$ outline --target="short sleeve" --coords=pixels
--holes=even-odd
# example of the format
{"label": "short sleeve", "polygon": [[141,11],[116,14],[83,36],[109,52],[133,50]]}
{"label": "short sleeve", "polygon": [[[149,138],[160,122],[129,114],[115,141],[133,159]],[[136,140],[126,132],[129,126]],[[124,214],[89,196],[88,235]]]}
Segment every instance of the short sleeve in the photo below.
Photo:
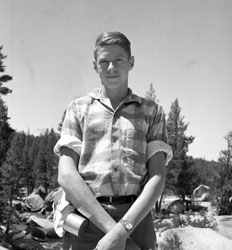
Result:
{"label": "short sleeve", "polygon": [[76,103],[72,102],[68,107],[66,111],[65,117],[63,122],[61,132],[61,136],[54,148],[54,151],[59,157],[60,153],[61,147],[65,146],[71,149],[77,153],[79,155],[81,154],[82,142],[82,134],[78,117],[79,117],[79,112],[80,112]]}
{"label": "short sleeve", "polygon": [[147,138],[147,161],[154,155],[159,152],[164,152],[166,156],[166,164],[167,166],[170,160],[171,160],[173,155],[171,146],[168,143],[168,136],[166,124],[165,114],[161,105],[156,103],[156,107],[153,112],[152,118],[150,121],[148,133]]}

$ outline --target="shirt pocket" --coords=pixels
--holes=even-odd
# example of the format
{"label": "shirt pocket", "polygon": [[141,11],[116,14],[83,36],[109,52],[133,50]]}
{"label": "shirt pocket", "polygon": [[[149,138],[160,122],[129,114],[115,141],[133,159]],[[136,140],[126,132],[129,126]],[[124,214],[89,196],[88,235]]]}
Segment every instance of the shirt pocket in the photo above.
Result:
{"label": "shirt pocket", "polygon": [[124,142],[124,146],[126,157],[130,158],[127,160],[132,161],[133,161],[137,163],[144,163],[146,160],[146,136],[143,130],[129,128],[129,129],[126,130]]}

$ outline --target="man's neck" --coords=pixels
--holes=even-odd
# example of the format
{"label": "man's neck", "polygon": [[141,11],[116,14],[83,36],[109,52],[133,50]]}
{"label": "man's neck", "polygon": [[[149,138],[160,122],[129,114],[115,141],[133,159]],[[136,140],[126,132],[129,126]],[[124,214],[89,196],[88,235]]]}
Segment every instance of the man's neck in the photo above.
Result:
{"label": "man's neck", "polygon": [[126,97],[128,94],[128,88],[123,89],[125,90],[119,90],[121,91],[116,90],[114,91],[112,90],[108,91],[105,89],[103,89],[103,94],[105,98],[109,99],[109,100],[111,104],[113,109],[115,110]]}

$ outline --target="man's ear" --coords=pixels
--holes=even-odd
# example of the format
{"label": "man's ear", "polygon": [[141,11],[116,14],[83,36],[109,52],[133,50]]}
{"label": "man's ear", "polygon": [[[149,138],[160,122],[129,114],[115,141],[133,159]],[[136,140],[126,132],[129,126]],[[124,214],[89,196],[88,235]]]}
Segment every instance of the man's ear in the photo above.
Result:
{"label": "man's ear", "polygon": [[98,69],[97,64],[95,60],[93,60],[94,71],[95,70],[98,74]]}
{"label": "man's ear", "polygon": [[130,69],[131,71],[134,66],[134,60],[135,62],[134,57],[135,56],[131,56],[130,61]]}

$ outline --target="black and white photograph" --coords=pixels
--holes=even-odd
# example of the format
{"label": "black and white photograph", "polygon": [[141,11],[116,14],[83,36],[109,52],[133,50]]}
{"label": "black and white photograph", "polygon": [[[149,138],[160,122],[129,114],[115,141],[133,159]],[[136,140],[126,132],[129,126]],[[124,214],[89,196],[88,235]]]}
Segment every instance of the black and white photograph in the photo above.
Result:
{"label": "black and white photograph", "polygon": [[0,250],[232,250],[232,30],[232,0],[226,0],[52,0],[0,0]]}

